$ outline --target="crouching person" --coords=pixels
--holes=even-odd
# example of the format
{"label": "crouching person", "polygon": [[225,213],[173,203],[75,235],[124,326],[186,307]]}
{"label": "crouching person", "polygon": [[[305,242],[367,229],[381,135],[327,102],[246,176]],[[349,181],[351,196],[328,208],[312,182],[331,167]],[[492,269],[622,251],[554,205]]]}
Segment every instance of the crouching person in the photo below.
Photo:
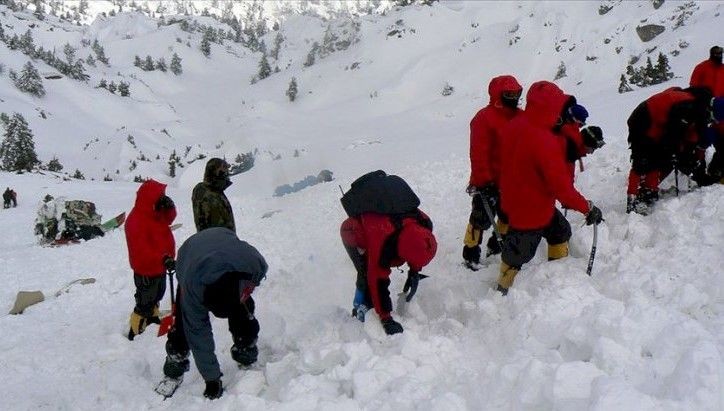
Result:
{"label": "crouching person", "polygon": [[234,343],[231,349],[231,357],[241,365],[248,366],[256,362],[258,354],[257,339],[260,327],[254,315],[255,303],[251,294],[265,276],[268,268],[266,261],[256,248],[239,239],[234,232],[226,228],[214,227],[202,231],[188,238],[179,249],[176,270],[179,283],[175,308],[175,322],[169,333],[166,348],[167,355],[163,369],[165,376],[180,381],[189,367],[189,350],[193,355],[195,363],[206,384],[204,396],[210,399],[220,398],[223,392],[220,366],[215,353],[215,345],[209,313],[219,318],[226,318]]}

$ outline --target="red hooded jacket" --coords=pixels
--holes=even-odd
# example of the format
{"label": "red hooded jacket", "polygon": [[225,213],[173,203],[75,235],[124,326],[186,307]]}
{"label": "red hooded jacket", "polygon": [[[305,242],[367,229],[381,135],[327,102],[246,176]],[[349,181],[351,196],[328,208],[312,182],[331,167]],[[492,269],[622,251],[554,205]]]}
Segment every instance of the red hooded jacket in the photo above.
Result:
{"label": "red hooded jacket", "polygon": [[690,81],[690,86],[695,87],[708,87],[715,97],[720,97],[724,96],[724,64],[717,64],[710,60],[707,60],[700,63],[694,68]]}
{"label": "red hooded jacket", "polygon": [[130,263],[131,267],[135,273],[142,276],[153,277],[163,276],[165,271],[163,260],[164,256],[175,258],[175,241],[169,226],[174,220],[177,214],[175,208],[170,209],[159,212],[154,209],[155,204],[165,193],[166,185],[153,180],[148,180],[139,187],[135,204],[128,216],[125,223],[125,231]]}
{"label": "red hooded jacket", "polygon": [[665,90],[652,96],[646,100],[646,105],[651,119],[651,123],[646,132],[646,136],[657,142],[663,138],[670,115],[671,110],[674,105],[687,101],[694,101],[693,95],[678,88],[674,87]]}
{"label": "red hooded jacket", "polygon": [[560,138],[553,133],[552,129],[558,120],[563,107],[568,97],[554,84],[545,80],[532,84],[527,94],[527,104],[524,112],[509,122],[501,133],[502,139],[502,152],[505,159],[501,171],[501,207],[508,216],[510,225],[513,229],[524,230],[542,229],[550,223],[554,213],[556,200],[560,201],[563,206],[585,214],[589,212],[589,205],[585,198],[574,188],[561,147]]}
{"label": "red hooded jacket", "polygon": [[500,143],[499,133],[503,126],[514,117],[522,111],[518,109],[513,109],[503,106],[501,100],[501,93],[505,91],[520,91],[522,87],[513,76],[506,75],[493,78],[489,84],[490,103],[478,112],[470,122],[470,152],[471,172],[469,184],[476,187],[481,187],[491,182],[498,185],[500,165]]}
{"label": "red hooded jacket", "polygon": [[[340,231],[343,243],[346,245],[363,249],[366,257],[368,290],[375,310],[382,320],[392,317],[390,312],[383,308],[380,291],[389,292],[385,290],[380,290],[379,286],[380,280],[388,279],[391,272],[390,267],[397,267],[407,262],[412,270],[419,271],[435,256],[437,245],[430,232],[431,241],[425,250],[419,250],[421,255],[417,259],[422,260],[415,265],[399,257],[391,261],[389,266],[383,267],[380,263],[385,241],[396,229],[388,215],[373,213],[364,213],[359,216],[347,218],[342,224]],[[405,226],[418,224],[414,217],[402,219],[402,230],[399,241],[402,242],[405,235]],[[429,220],[427,215],[420,211],[421,218]],[[402,249],[402,245],[398,244],[398,249]]]}

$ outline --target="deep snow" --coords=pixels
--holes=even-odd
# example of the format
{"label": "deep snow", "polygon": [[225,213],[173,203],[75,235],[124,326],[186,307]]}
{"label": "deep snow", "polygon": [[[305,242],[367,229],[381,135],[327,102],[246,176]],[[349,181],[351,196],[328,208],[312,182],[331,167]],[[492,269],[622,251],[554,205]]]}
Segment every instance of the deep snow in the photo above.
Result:
{"label": "deep snow", "polygon": [[[601,18],[593,2],[521,3],[450,2],[364,18],[360,43],[302,70],[308,37],[321,38],[325,25],[307,16],[291,16],[285,23],[290,68],[250,87],[258,56],[239,48],[239,58],[215,44],[210,63],[196,49],[176,45],[177,27],[153,28],[146,17],[131,15],[62,33],[72,39],[102,37],[112,65],[107,72],[136,75],[129,101],[67,79],[45,84],[48,96],[40,101],[19,93],[5,76],[0,76],[0,111],[21,111],[30,119],[41,160],[57,154],[68,169],[80,168],[97,179],[119,167],[119,181],[65,181],[52,175],[0,173],[0,185],[17,189],[19,208],[0,211],[0,306],[9,311],[17,291],[38,289],[50,294],[72,279],[93,276],[98,281],[34,306],[21,316],[0,315],[0,409],[260,409],[605,410],[721,410],[724,404],[724,283],[721,278],[724,198],[719,185],[662,200],[652,216],[625,215],[625,184],[628,171],[625,118],[647,96],[672,85],[685,85],[692,67],[703,59],[721,22],[722,2],[702,2],[685,27],[667,31],[651,43],[640,43],[632,28],[639,20],[660,21],[673,13],[678,3],[668,2],[655,12],[649,2],[623,2]],[[138,185],[127,181],[138,173],[167,182],[184,227],[174,232],[178,246],[194,232],[189,191],[201,177],[204,159],[186,166],[174,180],[166,175],[165,160],[143,164],[131,172],[126,166],[138,153],[127,144],[126,134],[133,133],[140,148],[150,159],[198,142],[197,152],[230,157],[259,147],[255,168],[234,177],[227,194],[234,208],[239,236],[258,248],[270,264],[269,276],[255,292],[261,326],[259,362],[248,370],[239,370],[228,355],[231,341],[224,321],[213,321],[226,393],[213,404],[202,398],[203,382],[194,366],[173,398],[164,402],[151,388],[161,378],[165,339],[155,338],[155,326],[131,343],[124,336],[133,302],[133,284],[122,230],[82,244],[56,248],[40,248],[31,231],[38,203],[45,193],[94,201],[106,219],[132,207]],[[603,126],[607,145],[585,160],[586,170],[577,176],[576,187],[603,210],[606,221],[601,227],[593,277],[584,275],[593,233],[578,213],[568,214],[573,230],[569,259],[545,262],[545,248],[523,269],[507,298],[493,291],[499,260],[495,257],[478,273],[460,266],[460,250],[470,202],[464,191],[468,175],[468,121],[487,100],[487,81],[496,74],[511,72],[527,87],[537,79],[551,79],[560,61],[566,62],[568,76],[557,83],[590,109],[589,123]],[[387,337],[373,314],[363,325],[349,316],[354,289],[354,271],[339,241],[338,228],[343,218],[338,184],[345,188],[361,173],[379,168],[405,177],[422,199],[422,208],[432,217],[440,247],[414,300],[397,317],[406,329],[402,335]],[[628,57],[655,45],[666,51],[677,49],[681,39],[691,44],[670,61],[677,78],[668,83],[620,95],[615,90]],[[133,54],[170,55],[169,45],[184,55],[183,77],[133,69]],[[335,180],[274,198],[274,187],[292,183],[323,168],[333,171]],[[0,59],[17,70],[27,59],[0,44]],[[292,75],[300,81],[300,99],[291,105],[283,94]],[[400,18],[408,29],[401,39],[385,36]],[[406,275],[394,271],[391,292],[400,292]],[[554,45],[564,37],[577,48],[557,54]],[[46,122],[34,115],[36,106],[54,114]],[[451,97],[439,96],[446,81],[457,89]],[[48,32],[45,42],[63,44],[66,40]],[[97,135],[104,138],[85,152],[82,146]],[[343,70],[357,60],[359,70]],[[103,77],[98,68],[90,85]],[[512,35],[522,39],[509,47]],[[159,135],[163,127],[174,137]]]}

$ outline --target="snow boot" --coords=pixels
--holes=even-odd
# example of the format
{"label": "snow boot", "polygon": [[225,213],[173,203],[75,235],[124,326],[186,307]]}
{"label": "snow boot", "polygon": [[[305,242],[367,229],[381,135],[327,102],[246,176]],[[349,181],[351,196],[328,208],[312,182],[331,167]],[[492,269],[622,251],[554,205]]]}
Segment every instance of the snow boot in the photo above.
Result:
{"label": "snow boot", "polygon": [[464,260],[464,265],[471,270],[476,271],[480,268],[480,264],[481,248],[477,245],[473,247],[470,247],[466,245],[463,249],[462,255]]}
{"label": "snow boot", "polygon": [[231,355],[234,360],[242,366],[248,366],[256,362],[258,357],[259,352],[256,344],[256,340],[254,340],[250,343],[245,344],[240,341],[242,340],[237,340],[231,348]]}
{"label": "snow boot", "polygon": [[135,336],[139,335],[144,332],[146,327],[148,324],[148,318],[145,317],[139,314],[134,310],[131,314],[129,321],[130,327],[129,331],[127,336],[130,341],[134,340]]}
{"label": "snow boot", "polygon": [[175,380],[181,378],[185,372],[189,370],[190,364],[188,359],[189,355],[188,351],[184,353],[176,350],[170,343],[170,341],[166,341],[166,346],[167,356],[163,368],[164,375]]}
{"label": "snow boot", "polygon": [[519,269],[511,266],[504,262],[501,262],[500,271],[500,275],[498,279],[498,283],[497,290],[502,292],[504,296],[507,294],[507,290],[512,286],[515,277],[519,271]]}
{"label": "snow boot", "polygon": [[569,252],[568,241],[562,243],[556,244],[548,244],[548,261],[556,260],[562,258],[569,256]]}

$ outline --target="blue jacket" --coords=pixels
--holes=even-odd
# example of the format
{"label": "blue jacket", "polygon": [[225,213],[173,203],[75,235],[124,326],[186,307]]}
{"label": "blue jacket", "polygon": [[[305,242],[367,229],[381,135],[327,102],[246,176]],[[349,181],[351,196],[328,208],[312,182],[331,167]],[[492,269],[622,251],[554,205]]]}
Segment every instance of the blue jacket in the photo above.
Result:
{"label": "blue jacket", "polygon": [[208,308],[204,304],[204,292],[207,286],[214,283],[224,274],[230,272],[248,273],[258,283],[266,274],[268,267],[263,257],[254,247],[239,239],[234,232],[226,228],[214,227],[198,232],[187,239],[179,249],[176,270],[181,296],[181,313],[185,334],[197,367],[206,382],[219,379],[221,375],[220,367],[215,354],[215,346]]}

